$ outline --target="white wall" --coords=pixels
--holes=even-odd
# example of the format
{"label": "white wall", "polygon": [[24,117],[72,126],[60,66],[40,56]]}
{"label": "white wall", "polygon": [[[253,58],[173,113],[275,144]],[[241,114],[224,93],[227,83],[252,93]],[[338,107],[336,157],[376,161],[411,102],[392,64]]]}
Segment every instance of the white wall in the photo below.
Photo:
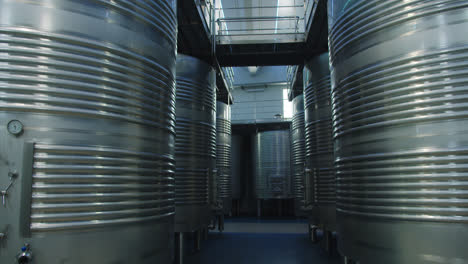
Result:
{"label": "white wall", "polygon": [[247,67],[233,67],[234,74],[235,78],[234,85],[239,86],[257,83],[274,83],[287,82],[287,66],[263,66],[258,68],[257,73],[253,74],[248,71]]}
{"label": "white wall", "polygon": [[274,120],[277,113],[283,115],[283,89],[287,87],[284,85],[275,85],[273,86],[257,86],[259,87],[252,86],[245,88],[237,88],[233,90],[234,103],[232,106],[232,119],[233,123],[249,123],[262,120]]}

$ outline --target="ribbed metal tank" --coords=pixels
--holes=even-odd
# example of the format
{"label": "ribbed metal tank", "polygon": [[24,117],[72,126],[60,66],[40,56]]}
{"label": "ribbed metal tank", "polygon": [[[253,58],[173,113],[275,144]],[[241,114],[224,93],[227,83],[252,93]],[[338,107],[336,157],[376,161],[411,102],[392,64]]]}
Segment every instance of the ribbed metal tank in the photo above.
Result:
{"label": "ribbed metal tank", "polygon": [[217,101],[216,124],[217,131],[216,148],[217,152],[216,154],[217,182],[216,182],[218,190],[217,196],[219,201],[222,202],[222,206],[224,213],[228,213],[231,211],[232,203],[232,189],[231,166],[231,109],[229,105],[219,101]]}
{"label": "ribbed metal tank", "polygon": [[[0,240],[0,263],[25,263],[28,254],[32,254],[33,263],[173,263],[174,182],[175,90],[176,24],[175,1],[88,1],[84,0],[18,1],[0,0],[0,126],[0,190],[7,190],[4,206],[0,205],[0,232],[5,235]],[[24,252],[22,262],[15,260],[26,242],[30,248]]]}
{"label": "ribbed metal tank", "polygon": [[232,194],[232,199],[237,199],[237,200],[241,198],[241,174],[244,172],[242,159],[244,154],[242,151],[244,142],[243,136],[239,135],[232,135],[231,144],[231,156],[232,160],[231,167]]}
{"label": "ribbed metal tank", "polygon": [[216,112],[216,98],[215,71],[210,65],[194,57],[178,54],[177,59],[177,75],[176,80],[177,84],[176,103],[176,140],[175,144],[176,170],[176,232],[190,232],[207,226],[209,221],[211,207],[216,197],[214,191],[216,187],[214,183],[215,177],[213,172],[216,166]]}
{"label": "ribbed metal tank", "polygon": [[295,200],[295,207],[296,215],[302,215],[305,205],[304,195],[305,177],[305,127],[304,104],[304,98],[302,94],[293,98],[293,116],[291,126],[291,162],[293,182],[293,193]]}
{"label": "ribbed metal tank", "polygon": [[333,86],[333,117],[337,173],[337,208],[339,219],[339,248],[343,254],[358,261],[362,264],[379,263],[421,264],[426,263],[468,263],[466,244],[468,237],[468,172],[468,118],[468,4],[467,0],[421,1],[374,1],[329,1],[330,25],[330,46]]}
{"label": "ribbed metal tank", "polygon": [[258,132],[254,138],[254,166],[255,188],[255,194],[257,199],[287,199],[292,197],[291,175],[290,164],[290,130],[277,130],[275,131],[270,131]]}
{"label": "ribbed metal tank", "polygon": [[305,81],[304,85],[305,119],[306,160],[306,190],[307,204],[312,206],[312,221],[323,226],[325,230],[334,231],[336,221],[335,205],[336,201],[333,146],[332,129],[331,100],[331,87],[329,65],[329,56],[327,52],[313,58],[305,64],[303,77]]}

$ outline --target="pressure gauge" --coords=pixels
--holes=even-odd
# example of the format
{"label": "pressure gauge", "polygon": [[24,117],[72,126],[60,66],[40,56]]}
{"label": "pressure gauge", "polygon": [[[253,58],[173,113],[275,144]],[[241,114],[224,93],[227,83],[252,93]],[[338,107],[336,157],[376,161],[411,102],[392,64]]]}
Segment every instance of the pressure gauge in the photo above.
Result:
{"label": "pressure gauge", "polygon": [[12,120],[8,123],[7,128],[9,133],[16,136],[20,135],[23,131],[23,125],[20,121],[16,120]]}

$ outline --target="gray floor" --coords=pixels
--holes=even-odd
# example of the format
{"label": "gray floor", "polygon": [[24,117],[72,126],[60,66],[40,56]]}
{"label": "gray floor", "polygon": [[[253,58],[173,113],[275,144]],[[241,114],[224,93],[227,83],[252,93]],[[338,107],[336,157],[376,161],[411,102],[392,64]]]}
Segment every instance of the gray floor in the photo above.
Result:
{"label": "gray floor", "polygon": [[241,219],[239,220],[227,220],[224,232],[229,233],[258,233],[281,234],[307,234],[307,222],[303,221],[296,220],[268,220],[246,219]]}
{"label": "gray floor", "polygon": [[186,264],[248,264],[252,263],[259,264],[335,264],[341,263],[338,254],[330,256],[321,249],[320,244],[313,244],[308,240],[307,229],[307,225],[304,221],[290,220],[267,220],[245,219],[238,219],[225,222],[225,232],[210,232],[208,240],[203,242],[201,252],[191,252],[186,258]]}

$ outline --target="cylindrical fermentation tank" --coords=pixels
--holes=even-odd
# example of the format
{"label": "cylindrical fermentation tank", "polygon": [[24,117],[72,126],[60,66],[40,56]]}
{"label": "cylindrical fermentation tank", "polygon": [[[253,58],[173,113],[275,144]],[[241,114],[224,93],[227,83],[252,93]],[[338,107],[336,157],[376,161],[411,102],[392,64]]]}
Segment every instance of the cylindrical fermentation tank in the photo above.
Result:
{"label": "cylindrical fermentation tank", "polygon": [[255,188],[255,194],[257,199],[287,199],[292,197],[291,190],[290,151],[290,130],[277,130],[275,131],[270,131],[258,132],[254,138],[254,166]]}
{"label": "cylindrical fermentation tank", "polygon": [[304,77],[305,126],[306,154],[306,203],[312,208],[311,215],[312,224],[318,224],[327,231],[334,231],[336,222],[335,204],[336,202],[334,164],[332,129],[331,104],[331,89],[328,53],[325,53],[313,58],[305,64],[303,77]]}
{"label": "cylindrical fermentation tank", "polygon": [[463,0],[425,1],[418,0],[400,1],[383,1],[371,0],[349,1],[331,0],[328,5],[330,17],[329,33],[333,92],[333,117],[337,173],[337,202],[339,241],[339,248],[342,254],[363,264],[376,263],[388,264],[457,263],[468,263],[466,244],[468,237],[468,174],[467,170],[468,162],[468,103],[468,2]]}
{"label": "cylindrical fermentation tank", "polygon": [[210,65],[194,57],[178,54],[177,59],[177,75],[176,112],[176,137],[175,146],[176,168],[176,232],[190,232],[204,228],[209,224],[212,205],[215,199],[214,172],[216,165],[216,113],[216,100],[215,71]]}
{"label": "cylindrical fermentation tank", "polygon": [[233,134],[231,142],[231,157],[232,161],[231,165],[231,170],[232,192],[232,199],[239,200],[241,197],[241,176],[245,171],[243,167],[244,162],[242,162],[243,157],[244,153],[242,152],[244,141],[242,135],[237,135]]}
{"label": "cylindrical fermentation tank", "polygon": [[227,214],[231,211],[232,203],[232,189],[231,166],[231,110],[229,105],[219,101],[217,101],[217,113],[216,126],[217,130],[216,149],[217,151],[216,156],[217,180],[216,182],[218,190],[217,194],[218,196],[218,201],[221,202],[222,208],[225,214]]}
{"label": "cylindrical fermentation tank", "polygon": [[66,263],[70,264],[91,263],[172,263],[174,222],[174,170],[173,145],[175,133],[175,89],[176,25],[175,2],[171,0],[138,2],[130,1],[89,1],[85,0],[19,1],[0,0],[1,19],[0,52],[0,122],[1,128],[0,139],[0,190],[5,191],[4,200],[0,206],[0,263]]}
{"label": "cylindrical fermentation tank", "polygon": [[295,200],[295,207],[296,215],[302,215],[305,208],[304,195],[305,171],[305,128],[304,105],[304,99],[303,95],[298,95],[293,100],[293,117],[291,125],[291,162],[293,181],[293,193]]}

